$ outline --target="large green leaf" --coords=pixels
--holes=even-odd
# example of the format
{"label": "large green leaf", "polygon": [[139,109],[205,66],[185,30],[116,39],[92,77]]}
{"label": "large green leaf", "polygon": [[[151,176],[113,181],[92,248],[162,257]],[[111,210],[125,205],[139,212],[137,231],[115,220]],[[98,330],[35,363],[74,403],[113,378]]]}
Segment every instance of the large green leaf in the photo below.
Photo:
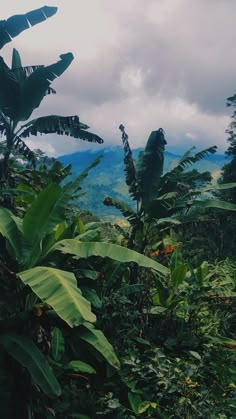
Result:
{"label": "large green leaf", "polygon": [[0,234],[7,239],[8,243],[8,249],[11,255],[19,261],[20,261],[21,257],[21,246],[22,238],[16,222],[13,215],[10,211],[5,208],[0,207]]}
{"label": "large green leaf", "polygon": [[57,7],[51,7],[46,6],[36,9],[25,14],[17,15],[12,16],[6,20],[0,20],[0,49],[7,43],[11,41],[15,37],[28,28],[46,20],[48,18],[54,15],[57,11]]}
{"label": "large green leaf", "polygon": [[115,368],[119,368],[120,364],[118,359],[115,353],[113,348],[106,338],[102,332],[102,331],[95,329],[95,327],[89,323],[85,322],[79,329],[78,332],[77,332],[81,339],[85,341],[95,348],[98,352],[100,352],[107,362]]}
{"label": "large green leaf", "polygon": [[85,299],[81,294],[80,290],[77,287],[77,282],[73,273],[49,267],[43,267],[39,266],[20,273],[18,275],[25,285],[28,285],[39,298],[53,308],[60,317],[72,327],[80,324],[85,321],[92,322],[96,322],[96,316],[91,311],[91,307],[90,302]]}
{"label": "large green leaf", "polygon": [[34,383],[38,385],[41,389],[47,396],[52,397],[59,396],[61,392],[60,386],[45,358],[41,351],[37,347],[31,340],[23,336],[18,335],[14,334],[8,334],[0,337],[0,343],[9,354],[18,361],[21,365],[27,369],[31,376]]}
{"label": "large green leaf", "polygon": [[55,184],[49,184],[37,197],[33,202],[31,206],[28,210],[23,220],[23,230],[24,236],[27,242],[33,246],[29,250],[27,256],[27,260],[25,260],[25,267],[32,267],[36,263],[39,258],[42,245],[42,241],[46,234],[54,227],[61,222],[64,214],[58,213],[54,215],[53,219],[49,217],[53,212],[54,208],[60,197],[62,193],[62,188]]}
{"label": "large green leaf", "polygon": [[78,190],[80,188],[80,184],[83,179],[87,177],[89,170],[96,166],[101,161],[102,155],[96,159],[78,176],[71,182],[63,188],[58,185],[52,183],[47,186],[37,197],[27,212],[23,220],[24,235],[27,241],[32,244],[32,250],[28,252],[28,257],[24,264],[28,268],[34,266],[41,256],[42,242],[45,236],[53,230],[55,226],[63,222],[65,218],[65,211],[69,202]]}
{"label": "large green leaf", "polygon": [[98,242],[80,242],[75,239],[69,239],[67,240],[63,240],[56,244],[50,251],[59,250],[67,254],[72,254],[78,256],[82,258],[87,258],[93,256],[107,257],[117,261],[125,263],[134,262],[140,266],[146,268],[150,268],[162,274],[166,275],[169,273],[169,269],[157,262],[133,250],[114,244],[110,243]]}

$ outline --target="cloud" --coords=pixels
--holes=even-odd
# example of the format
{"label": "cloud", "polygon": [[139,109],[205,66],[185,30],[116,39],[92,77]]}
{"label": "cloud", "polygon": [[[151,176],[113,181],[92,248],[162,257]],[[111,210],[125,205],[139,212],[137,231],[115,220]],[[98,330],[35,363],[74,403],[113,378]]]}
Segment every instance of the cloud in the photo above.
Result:
{"label": "cloud", "polygon": [[[71,0],[70,2],[50,1],[59,7],[58,14],[47,22],[37,26],[20,37],[19,46],[22,51],[25,63],[49,63],[57,60],[60,53],[72,50],[76,58],[71,66],[54,84],[57,91],[57,96],[47,97],[35,116],[49,113],[70,115],[79,114],[82,121],[91,125],[91,130],[102,136],[107,144],[120,144],[120,134],[117,128],[122,121],[127,128],[132,146],[140,146],[144,145],[150,131],[162,127],[166,130],[168,145],[186,144],[186,148],[193,145],[201,147],[216,144],[223,150],[227,148],[225,130],[229,122],[229,111],[225,106],[225,99],[236,91],[235,71],[236,59],[234,52],[236,41],[235,23],[236,5],[235,0],[150,0],[144,4],[143,0],[121,0],[114,2],[107,0]],[[50,153],[58,155],[75,151],[87,145],[72,139],[41,136],[40,141],[41,146]],[[30,1],[22,2],[29,5],[24,11],[32,9]],[[33,144],[38,142],[32,138]]]}

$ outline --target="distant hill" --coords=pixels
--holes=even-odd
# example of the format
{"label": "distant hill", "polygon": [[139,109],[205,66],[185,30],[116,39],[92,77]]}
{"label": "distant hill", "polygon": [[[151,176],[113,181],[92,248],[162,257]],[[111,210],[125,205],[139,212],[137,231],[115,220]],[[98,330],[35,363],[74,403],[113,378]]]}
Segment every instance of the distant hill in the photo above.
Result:
{"label": "distant hill", "polygon": [[[84,169],[95,159],[102,154],[103,156],[101,163],[90,171],[88,178],[83,181],[83,189],[86,193],[80,200],[79,204],[81,208],[88,210],[100,217],[120,216],[120,212],[115,209],[110,207],[106,207],[103,203],[104,197],[109,196],[126,201],[129,205],[133,205],[133,201],[130,200],[127,187],[125,183],[123,156],[123,148],[119,146],[103,148],[95,152],[90,150],[75,153],[62,156],[58,158],[64,165],[72,164],[72,169],[73,177]],[[201,172],[208,171],[212,173],[213,177],[218,177],[221,169],[227,162],[225,155],[215,154],[204,159],[193,166]],[[164,172],[175,166],[181,156],[170,152],[166,150],[165,157]],[[143,149],[140,148],[133,150],[133,158],[137,159],[139,152]]]}

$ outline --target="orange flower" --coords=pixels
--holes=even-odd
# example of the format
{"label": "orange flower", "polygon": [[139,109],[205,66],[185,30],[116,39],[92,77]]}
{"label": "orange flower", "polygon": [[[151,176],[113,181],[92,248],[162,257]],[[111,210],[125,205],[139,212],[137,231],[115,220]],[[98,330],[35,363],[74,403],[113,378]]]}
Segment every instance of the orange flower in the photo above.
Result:
{"label": "orange flower", "polygon": [[171,247],[167,247],[164,249],[164,253],[166,254],[171,253],[175,250],[175,246],[169,246]]}

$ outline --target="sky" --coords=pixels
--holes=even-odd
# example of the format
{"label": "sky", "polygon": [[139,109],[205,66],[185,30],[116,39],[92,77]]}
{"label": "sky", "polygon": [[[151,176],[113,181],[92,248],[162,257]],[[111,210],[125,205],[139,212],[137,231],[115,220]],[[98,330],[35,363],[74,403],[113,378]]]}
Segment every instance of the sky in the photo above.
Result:
{"label": "sky", "polygon": [[[221,152],[226,151],[227,144],[225,131],[230,121],[231,109],[226,108],[226,98],[236,93],[236,32],[235,28],[236,0],[49,0],[46,4],[50,6],[59,6],[56,15],[22,33],[0,51],[5,60],[9,65],[13,46],[19,50],[24,65],[43,64],[47,65],[57,61],[60,54],[71,51],[74,55],[74,61],[64,74],[52,84],[58,94],[47,96],[32,117],[50,114],[71,115],[79,115],[81,121],[89,125],[91,131],[103,137],[105,146],[121,145],[119,126],[121,122],[125,127],[128,134],[130,143],[133,148],[144,146],[151,131],[162,127],[165,131],[168,148],[172,150],[186,150],[193,146],[201,149],[216,144]],[[52,157],[71,153],[87,148],[95,148],[102,147],[67,137],[47,135],[30,138],[27,142],[32,149],[39,148]],[[5,19],[15,14],[24,13],[42,6],[44,2],[37,0],[12,0],[7,2],[1,2],[1,19]]]}

